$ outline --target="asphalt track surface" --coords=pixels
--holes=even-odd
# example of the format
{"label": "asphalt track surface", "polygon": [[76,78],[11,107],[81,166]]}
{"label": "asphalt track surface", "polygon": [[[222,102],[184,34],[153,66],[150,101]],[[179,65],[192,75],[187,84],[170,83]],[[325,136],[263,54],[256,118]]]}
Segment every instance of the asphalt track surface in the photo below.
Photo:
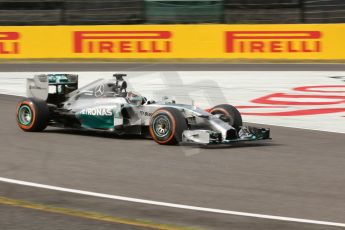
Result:
{"label": "asphalt track surface", "polygon": [[[271,126],[273,141],[263,143],[254,143],[228,148],[199,148],[187,146],[161,146],[148,139],[140,139],[136,137],[117,137],[103,133],[84,132],[49,128],[41,133],[26,133],[17,128],[15,120],[15,108],[19,97],[0,95],[0,177],[3,177],[51,185],[115,195],[211,208],[344,223],[345,219],[345,135],[332,133]],[[341,228],[311,224],[203,212],[120,201],[23,186],[0,182],[0,229],[147,229],[130,223],[136,220],[145,220],[155,226],[159,223],[172,226],[207,229],[340,229]],[[0,65],[2,71],[68,71],[91,71],[121,70],[139,68],[133,64],[107,64],[87,64],[65,65],[60,68],[61,64],[19,65]],[[67,212],[56,212],[34,209],[38,205],[97,213],[110,216],[115,220],[123,218],[130,220],[128,224],[91,219],[86,216],[74,216]],[[166,66],[154,65],[154,70],[201,70],[181,65]],[[313,68],[306,64],[303,70],[327,69],[344,70],[344,65],[317,65]],[[249,65],[244,70],[265,68],[272,71],[276,66]],[[227,65],[222,70],[244,69],[241,65]],[[288,71],[303,65],[281,66]],[[3,199],[13,199],[13,204],[6,204]],[[34,205],[23,206],[20,201],[30,202]]]}

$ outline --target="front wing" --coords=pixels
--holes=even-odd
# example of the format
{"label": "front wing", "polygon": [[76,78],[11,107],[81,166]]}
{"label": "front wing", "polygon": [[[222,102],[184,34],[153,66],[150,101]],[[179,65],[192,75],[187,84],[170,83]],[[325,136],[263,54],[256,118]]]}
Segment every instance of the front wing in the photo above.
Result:
{"label": "front wing", "polygon": [[185,130],[182,135],[182,143],[190,143],[206,145],[223,144],[231,144],[239,142],[248,141],[266,140],[270,139],[270,129],[264,128],[257,128],[249,126],[242,126],[238,132],[236,138],[228,138],[226,139],[222,138],[220,133],[214,131],[208,130]]}

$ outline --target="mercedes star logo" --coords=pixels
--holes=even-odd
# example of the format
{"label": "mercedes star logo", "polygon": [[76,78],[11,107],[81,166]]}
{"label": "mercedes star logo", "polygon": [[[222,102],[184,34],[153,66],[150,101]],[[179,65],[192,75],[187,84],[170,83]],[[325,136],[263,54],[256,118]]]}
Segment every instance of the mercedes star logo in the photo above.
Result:
{"label": "mercedes star logo", "polygon": [[95,89],[94,93],[96,97],[99,97],[103,95],[104,93],[104,85],[102,84],[100,85],[98,85]]}

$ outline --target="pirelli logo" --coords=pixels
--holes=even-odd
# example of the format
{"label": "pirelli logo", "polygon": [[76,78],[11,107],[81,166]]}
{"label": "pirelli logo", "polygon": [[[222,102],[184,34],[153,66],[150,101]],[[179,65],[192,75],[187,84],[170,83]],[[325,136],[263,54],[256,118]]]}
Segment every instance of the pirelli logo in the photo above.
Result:
{"label": "pirelli logo", "polygon": [[167,53],[171,52],[172,48],[172,40],[171,42],[172,34],[170,31],[75,31],[74,34],[74,53]]}
{"label": "pirelli logo", "polygon": [[225,38],[226,44],[225,51],[228,53],[302,53],[321,52],[322,48],[322,33],[319,31],[227,31],[225,34]]}
{"label": "pirelli logo", "polygon": [[19,42],[20,34],[17,32],[0,32],[0,55],[13,54],[19,54]]}

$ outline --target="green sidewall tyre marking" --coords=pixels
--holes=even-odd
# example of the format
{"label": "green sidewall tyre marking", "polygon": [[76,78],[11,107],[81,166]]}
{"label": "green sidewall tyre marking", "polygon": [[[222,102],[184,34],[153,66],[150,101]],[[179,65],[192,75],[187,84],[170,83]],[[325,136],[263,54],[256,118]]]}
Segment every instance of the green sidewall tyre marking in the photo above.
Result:
{"label": "green sidewall tyre marking", "polygon": [[[21,124],[27,126],[31,124],[32,122],[32,111],[30,107],[26,105],[22,105],[19,109],[18,115],[18,119],[20,123]],[[28,115],[28,117],[24,119],[23,118]]]}

